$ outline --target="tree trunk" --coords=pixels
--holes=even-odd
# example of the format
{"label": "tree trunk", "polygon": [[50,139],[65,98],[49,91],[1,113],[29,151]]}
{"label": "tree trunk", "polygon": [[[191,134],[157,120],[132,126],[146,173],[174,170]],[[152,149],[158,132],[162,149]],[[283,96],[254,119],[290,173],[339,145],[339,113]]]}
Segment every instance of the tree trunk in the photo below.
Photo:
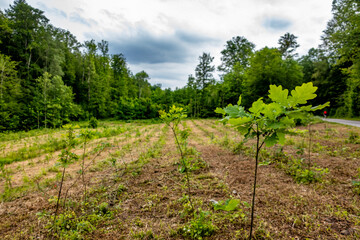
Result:
{"label": "tree trunk", "polygon": [[259,152],[261,147],[259,145],[260,139],[260,135],[257,127],[257,139],[256,156],[255,167],[254,182],[253,191],[252,202],[251,219],[251,225],[249,237],[249,240],[253,239],[252,238],[253,225],[254,219],[255,202],[256,190],[257,174],[258,164]]}

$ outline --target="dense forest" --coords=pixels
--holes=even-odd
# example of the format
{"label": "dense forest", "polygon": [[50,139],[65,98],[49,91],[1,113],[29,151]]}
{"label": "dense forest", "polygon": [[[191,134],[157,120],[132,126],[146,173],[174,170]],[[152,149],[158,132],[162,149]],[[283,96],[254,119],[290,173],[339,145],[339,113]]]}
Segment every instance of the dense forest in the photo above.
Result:
{"label": "dense forest", "polygon": [[[230,103],[236,103],[239,95],[243,96],[243,104],[248,107],[254,100],[266,95],[270,84],[279,84],[289,89],[306,82],[312,81],[319,89],[315,104],[331,101],[331,108],[327,110],[333,116],[355,117],[360,115],[360,3],[356,0],[333,0],[333,18],[329,21],[322,37],[322,44],[317,48],[312,48],[305,56],[298,56],[295,50],[299,47],[296,36],[288,32],[279,37],[277,49],[267,47],[255,51],[255,45],[242,36],[236,36],[226,42],[221,53],[221,65],[216,67],[213,63],[214,57],[209,53],[203,53],[199,58],[199,62],[193,74],[189,74],[186,87],[173,89],[162,89],[161,84],[153,85],[149,83],[150,76],[144,71],[133,74],[127,65],[126,58],[122,53],[109,54],[109,43],[105,40],[98,42],[92,39],[80,44],[73,34],[66,30],[51,25],[44,12],[31,6],[24,0],[16,0],[8,9],[0,10],[0,131],[27,130],[37,128],[53,128],[75,120],[86,120],[90,118],[143,119],[157,117],[159,109],[166,109],[173,104],[184,106],[191,117],[215,117],[214,108],[223,107]],[[216,68],[222,73],[217,81],[214,76]]]}

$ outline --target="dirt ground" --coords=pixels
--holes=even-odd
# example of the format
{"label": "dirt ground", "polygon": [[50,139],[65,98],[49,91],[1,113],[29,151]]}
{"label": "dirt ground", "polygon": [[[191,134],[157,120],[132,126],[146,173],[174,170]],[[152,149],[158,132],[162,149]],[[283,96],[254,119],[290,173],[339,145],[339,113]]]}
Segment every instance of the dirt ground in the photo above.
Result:
{"label": "dirt ground", "polygon": [[[243,139],[236,131],[213,120],[186,120],[181,129],[190,129],[187,148],[192,149],[189,157],[196,163],[190,173],[190,195],[194,213],[187,198],[188,186],[185,174],[180,172],[180,156],[171,130],[163,124],[155,124],[140,126],[132,131],[111,138],[97,139],[90,142],[83,176],[81,172],[81,160],[69,166],[66,171],[58,214],[58,228],[54,229],[53,218],[56,211],[56,202],[61,182],[59,177],[64,169],[51,170],[56,163],[59,152],[54,153],[52,160],[44,161],[46,155],[4,166],[12,172],[12,189],[6,188],[5,177],[0,178],[0,193],[5,196],[0,204],[0,239],[193,239],[247,239],[250,229],[250,215],[255,163],[254,156],[254,140],[247,141],[235,154],[233,150]],[[332,123],[319,123],[306,127],[298,127],[294,134],[287,136],[285,145],[266,148],[262,151],[258,174],[255,206],[254,239],[360,239],[360,197],[354,186],[354,181],[360,180],[360,146],[352,136],[360,135],[360,129]],[[285,165],[293,159],[300,159],[313,168],[328,169],[318,182],[299,183],[287,170],[290,165]],[[221,202],[229,199],[236,199],[241,203],[232,211],[215,210],[213,202]],[[111,143],[105,148],[96,152],[96,147],[102,142]],[[83,150],[80,146],[72,151],[81,156]],[[189,235],[190,229],[196,229],[198,235]],[[201,212],[206,217],[200,218]],[[33,176],[39,176],[35,181]]]}

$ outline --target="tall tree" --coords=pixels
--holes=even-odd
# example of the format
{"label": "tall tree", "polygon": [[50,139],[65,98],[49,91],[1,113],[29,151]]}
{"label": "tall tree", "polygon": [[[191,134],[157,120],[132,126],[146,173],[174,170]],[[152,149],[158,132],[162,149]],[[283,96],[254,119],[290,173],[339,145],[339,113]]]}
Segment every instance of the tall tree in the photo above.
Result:
{"label": "tall tree", "polygon": [[[342,66],[343,73],[346,74],[346,90],[342,97],[343,106],[339,110],[340,115],[345,114],[350,117],[353,116],[360,116],[360,49],[360,18],[359,14],[360,10],[360,2],[356,0],[334,0],[332,6],[333,17],[329,22],[322,38],[323,40],[323,46],[328,52],[330,57],[334,58],[337,66]],[[343,68],[345,64],[347,67]]]}
{"label": "tall tree", "polygon": [[20,80],[17,76],[17,71],[15,70],[17,63],[13,61],[11,61],[10,57],[0,54],[0,131],[5,130],[14,130],[20,127],[20,121],[19,116],[21,113],[21,107],[23,107],[20,102],[22,95],[21,89]]}
{"label": "tall tree", "polygon": [[249,64],[249,59],[252,54],[255,47],[253,43],[248,41],[245,37],[239,36],[235,36],[237,37],[234,37],[230,40],[226,42],[225,49],[221,51],[222,56],[221,58],[222,64],[218,67],[219,71],[228,72],[229,72],[233,69],[236,64],[242,66],[243,70],[247,68]]}
{"label": "tall tree", "polygon": [[214,83],[213,73],[215,70],[215,66],[211,65],[215,57],[211,57],[210,53],[203,53],[199,58],[199,63],[196,68],[195,71],[196,81],[197,85],[201,90],[207,87],[209,84]]}
{"label": "tall tree", "polygon": [[20,69],[21,77],[29,80],[33,77],[37,77],[40,73],[35,60],[39,57],[37,54],[37,50],[39,46],[40,33],[44,31],[41,29],[45,28],[49,20],[44,16],[44,12],[38,9],[34,8],[27,4],[25,0],[15,0],[9,9],[5,10],[7,16],[10,21],[10,28],[13,29],[11,39],[7,46],[8,48],[8,53],[13,56],[13,60],[21,62]]}
{"label": "tall tree", "polygon": [[195,70],[196,82],[196,87],[198,88],[197,95],[199,100],[198,103],[198,110],[197,112],[198,116],[206,116],[207,108],[205,107],[206,101],[209,95],[209,91],[208,87],[216,82],[213,76],[213,72],[215,71],[215,67],[212,63],[215,57],[211,57],[210,53],[203,53],[199,58],[199,63],[196,68]]}
{"label": "tall tree", "polygon": [[279,46],[279,50],[284,58],[292,58],[297,56],[299,54],[295,53],[296,50],[300,45],[296,42],[297,36],[294,35],[289,33],[285,33],[283,36],[282,35],[278,41]]}
{"label": "tall tree", "polygon": [[250,106],[250,104],[260,97],[265,96],[268,90],[269,85],[281,85],[288,89],[292,89],[296,86],[301,84],[303,77],[302,70],[299,64],[295,60],[291,59],[282,59],[281,54],[278,49],[265,47],[254,54],[250,61],[250,66],[247,70],[245,76],[246,77],[244,93],[244,103],[246,106]]}
{"label": "tall tree", "polygon": [[144,71],[142,71],[135,74],[134,79],[138,88],[138,98],[146,97],[150,97],[150,86],[148,80],[150,79],[148,74]]}

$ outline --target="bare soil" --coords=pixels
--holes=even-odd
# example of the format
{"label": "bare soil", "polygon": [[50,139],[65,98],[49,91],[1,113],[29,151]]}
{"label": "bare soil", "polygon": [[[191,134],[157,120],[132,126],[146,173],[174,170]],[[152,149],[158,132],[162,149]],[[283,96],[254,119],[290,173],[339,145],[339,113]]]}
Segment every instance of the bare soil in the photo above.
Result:
{"label": "bare soil", "polygon": [[[135,131],[126,139],[121,135],[108,139],[98,139],[89,143],[89,154],[86,159],[85,184],[79,174],[80,162],[72,164],[68,169],[63,188],[62,200],[68,189],[67,200],[73,204],[61,205],[59,214],[74,212],[77,218],[96,215],[100,220],[93,223],[94,229],[90,231],[81,231],[76,227],[62,236],[63,239],[70,239],[70,232],[80,232],[83,239],[185,239],[182,229],[192,221],[194,215],[188,212],[189,206],[185,197],[187,193],[185,174],[179,172],[179,155],[172,132],[163,125],[158,124],[139,127],[141,135],[136,136]],[[359,179],[360,157],[360,145],[349,141],[350,131],[360,135],[360,129],[331,123],[319,123],[310,126],[311,140],[308,127],[298,127],[298,131],[307,130],[288,137],[285,145],[282,149],[284,159],[303,159],[320,168],[327,168],[328,172],[319,183],[299,183],[274,161],[259,166],[255,213],[255,239],[360,239],[360,195],[354,191],[353,181]],[[234,130],[213,120],[187,120],[182,128],[188,127],[192,130],[188,140],[188,147],[197,150],[194,154],[198,161],[207,163],[202,167],[191,172],[191,197],[195,208],[208,212],[206,220],[214,226],[214,231],[203,239],[247,239],[250,227],[250,207],[254,177],[254,141],[248,141],[239,153],[234,154],[232,150],[243,138]],[[35,159],[11,164],[5,167],[13,170],[12,187],[19,189],[17,194],[0,203],[0,239],[54,239],[58,238],[49,228],[52,222],[49,215],[54,215],[56,206],[55,198],[59,190],[60,179],[55,179],[56,173],[49,172],[38,181],[39,185],[31,185],[22,191],[24,171],[29,178],[55,164],[56,157],[45,163],[45,155]],[[223,201],[229,199],[238,199],[242,202],[235,211],[214,210],[212,201]],[[272,159],[282,146],[275,146],[262,151],[262,162]],[[105,141],[116,143],[101,152],[92,152],[96,146]],[[101,203],[106,203],[109,215],[101,215],[98,210]],[[0,193],[5,193],[5,178],[0,179]],[[116,167],[109,163],[110,158],[117,158]],[[54,179],[49,186],[43,183],[48,179]],[[73,151],[81,156],[82,147]],[[153,153],[158,146],[161,152]]]}

